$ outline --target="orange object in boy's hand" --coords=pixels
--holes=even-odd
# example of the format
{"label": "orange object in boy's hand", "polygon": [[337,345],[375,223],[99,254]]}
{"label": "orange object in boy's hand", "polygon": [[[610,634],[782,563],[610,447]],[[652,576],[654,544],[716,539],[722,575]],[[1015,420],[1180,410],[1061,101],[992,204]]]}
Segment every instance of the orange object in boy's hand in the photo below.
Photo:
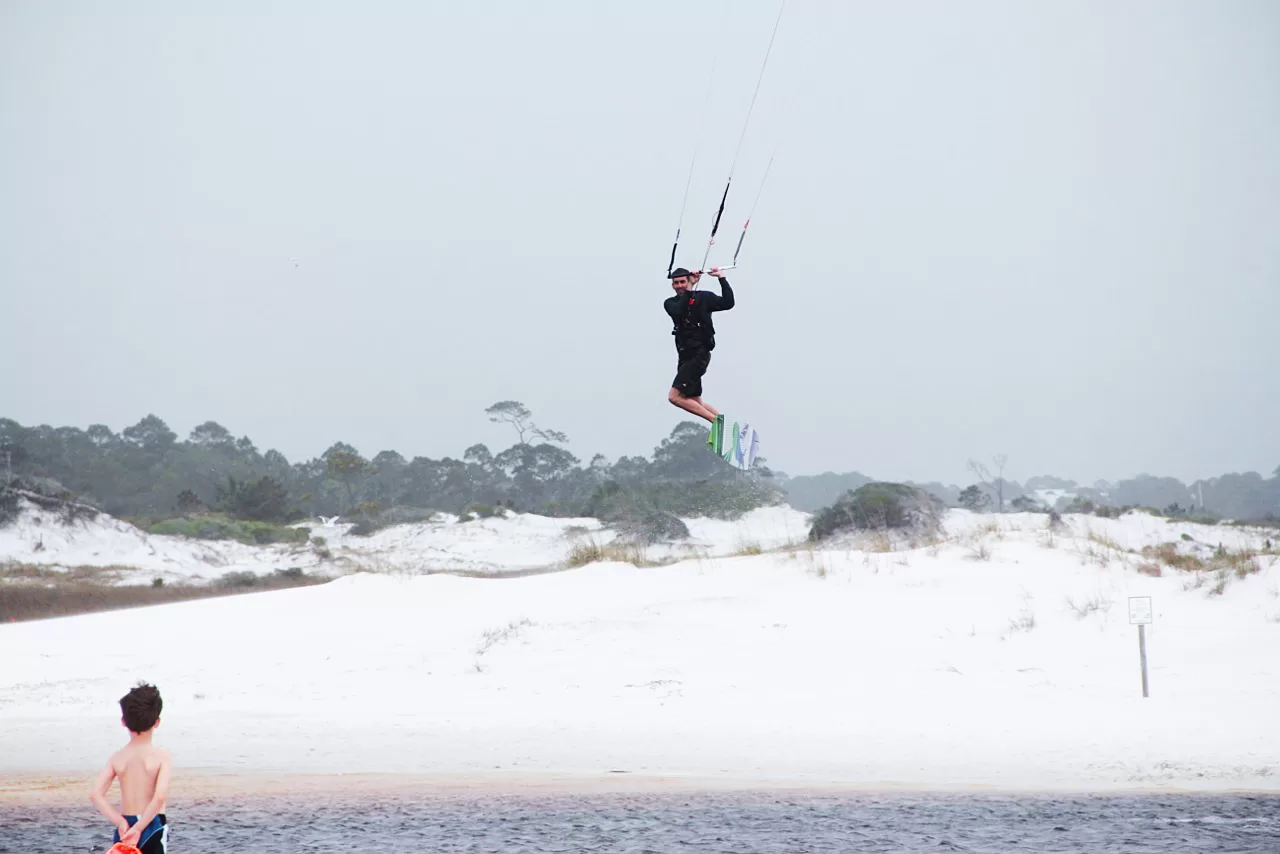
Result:
{"label": "orange object in boy's hand", "polygon": [[123,842],[118,842],[108,850],[107,854],[141,854],[140,849],[132,845],[127,844]]}

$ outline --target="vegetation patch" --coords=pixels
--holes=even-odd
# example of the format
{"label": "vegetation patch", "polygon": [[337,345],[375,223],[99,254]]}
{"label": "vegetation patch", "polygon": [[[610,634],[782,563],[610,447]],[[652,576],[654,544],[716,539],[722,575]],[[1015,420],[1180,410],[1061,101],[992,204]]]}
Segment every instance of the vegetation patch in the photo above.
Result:
{"label": "vegetation patch", "polygon": [[1104,597],[1100,592],[1082,601],[1078,602],[1068,595],[1066,598],[1066,603],[1079,619],[1083,619],[1096,612],[1100,611],[1105,614],[1110,610],[1112,603]]}
{"label": "vegetation patch", "polygon": [[60,523],[68,526],[78,522],[93,521],[101,512],[89,504],[74,500],[71,494],[53,482],[15,479],[13,486],[0,488],[0,528],[13,522],[21,515],[24,501],[55,516]]}
{"label": "vegetation patch", "polygon": [[196,585],[185,583],[167,583],[159,576],[148,585],[114,585],[109,582],[125,568],[119,567],[78,567],[66,572],[42,567],[10,564],[0,568],[0,622],[15,622],[155,605],[180,601],[321,584],[330,579],[320,576],[309,575],[299,568],[278,570],[268,575],[256,576],[252,582],[242,577],[249,573],[231,573],[233,583],[221,582],[209,585]]}
{"label": "vegetation patch", "polygon": [[1222,595],[1232,577],[1241,579],[1261,571],[1264,550],[1250,549],[1228,549],[1220,544],[1207,556],[1179,550],[1178,544],[1172,542],[1143,548],[1142,555],[1149,560],[1139,567],[1139,571],[1151,575],[1159,575],[1163,565],[1195,576],[1195,581],[1189,585],[1190,589],[1200,589],[1211,577],[1212,583],[1210,590],[1211,595]]}
{"label": "vegetation patch", "polygon": [[614,562],[627,563],[637,567],[658,566],[663,562],[649,559],[644,545],[633,540],[621,539],[606,543],[601,543],[592,538],[583,538],[571,544],[565,565],[574,568],[602,562]]}
{"label": "vegetation patch", "polygon": [[1162,565],[1175,569],[1188,572],[1202,571],[1208,568],[1208,564],[1196,554],[1179,551],[1177,545],[1173,543],[1164,543],[1157,546],[1147,546],[1142,549],[1142,555]]}
{"label": "vegetation patch", "polygon": [[938,533],[946,507],[941,499],[914,486],[892,483],[874,482],[847,493],[830,506],[817,513],[810,531],[809,539],[816,542],[841,533],[856,533],[891,530],[902,531],[918,536]]}
{"label": "vegetation patch", "polygon": [[684,522],[673,513],[660,507],[646,491],[627,488],[616,482],[609,482],[597,489],[589,503],[588,514],[599,519],[623,537],[640,545],[650,545],[660,542],[669,542],[687,539],[690,533]]}
{"label": "vegetation patch", "polygon": [[0,529],[17,520],[21,509],[21,499],[15,490],[5,488],[0,490]]}
{"label": "vegetation patch", "polygon": [[277,543],[305,544],[310,537],[311,529],[258,521],[235,519],[223,514],[202,514],[193,516],[165,519],[150,523],[144,523],[143,527],[148,533],[208,540],[232,540],[251,545],[261,545]]}

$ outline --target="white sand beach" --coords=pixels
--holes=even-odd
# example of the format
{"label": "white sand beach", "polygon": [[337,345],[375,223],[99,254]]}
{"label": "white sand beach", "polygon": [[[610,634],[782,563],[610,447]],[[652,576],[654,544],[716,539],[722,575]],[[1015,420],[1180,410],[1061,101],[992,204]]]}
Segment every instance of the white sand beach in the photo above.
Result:
{"label": "white sand beach", "polygon": [[[805,514],[771,507],[734,522],[688,520],[692,544],[653,547],[654,567],[611,562],[503,579],[502,572],[554,566],[591,521],[522,517],[400,526],[367,538],[329,537],[330,546],[379,554],[384,570],[357,572],[311,587],[0,626],[0,777],[13,792],[20,781],[89,775],[125,736],[116,701],[138,679],[158,684],[166,703],[156,741],[172,749],[181,775],[215,779],[388,775],[489,785],[622,779],[739,785],[1057,789],[1280,789],[1280,557],[1266,552],[1262,530],[1176,523],[1136,512],[1115,520],[1069,515],[1055,532],[1042,514],[983,515],[950,510],[944,541],[915,548],[848,542],[813,549],[804,543]],[[18,542],[34,528],[29,517],[0,534],[0,558],[74,567],[88,561],[205,578],[230,568],[266,571],[288,564],[287,551],[143,535],[103,516],[30,553]],[[1188,554],[1256,548],[1249,572],[1143,574],[1141,548],[1164,543]],[[1146,628],[1151,696],[1142,698],[1137,637],[1126,607],[1130,596],[1151,596],[1154,622]],[[453,566],[487,567],[493,578],[420,573]]]}

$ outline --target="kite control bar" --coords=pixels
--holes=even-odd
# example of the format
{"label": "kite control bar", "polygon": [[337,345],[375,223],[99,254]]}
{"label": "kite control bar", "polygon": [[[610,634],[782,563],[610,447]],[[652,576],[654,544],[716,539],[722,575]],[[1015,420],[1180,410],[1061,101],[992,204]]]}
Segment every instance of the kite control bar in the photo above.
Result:
{"label": "kite control bar", "polygon": [[[717,268],[715,268],[722,272],[735,269],[736,269],[737,264],[731,264],[733,265],[728,265]],[[708,270],[702,270],[698,271],[694,271],[696,275],[701,275],[711,272]]]}

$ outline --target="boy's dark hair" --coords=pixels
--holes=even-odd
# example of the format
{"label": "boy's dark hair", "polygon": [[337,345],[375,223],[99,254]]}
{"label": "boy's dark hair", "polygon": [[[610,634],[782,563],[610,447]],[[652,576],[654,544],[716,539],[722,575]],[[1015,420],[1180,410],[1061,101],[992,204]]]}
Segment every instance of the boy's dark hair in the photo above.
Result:
{"label": "boy's dark hair", "polygon": [[125,724],[132,733],[141,733],[150,730],[159,718],[162,708],[162,700],[158,690],[155,686],[145,683],[140,683],[119,700]]}

